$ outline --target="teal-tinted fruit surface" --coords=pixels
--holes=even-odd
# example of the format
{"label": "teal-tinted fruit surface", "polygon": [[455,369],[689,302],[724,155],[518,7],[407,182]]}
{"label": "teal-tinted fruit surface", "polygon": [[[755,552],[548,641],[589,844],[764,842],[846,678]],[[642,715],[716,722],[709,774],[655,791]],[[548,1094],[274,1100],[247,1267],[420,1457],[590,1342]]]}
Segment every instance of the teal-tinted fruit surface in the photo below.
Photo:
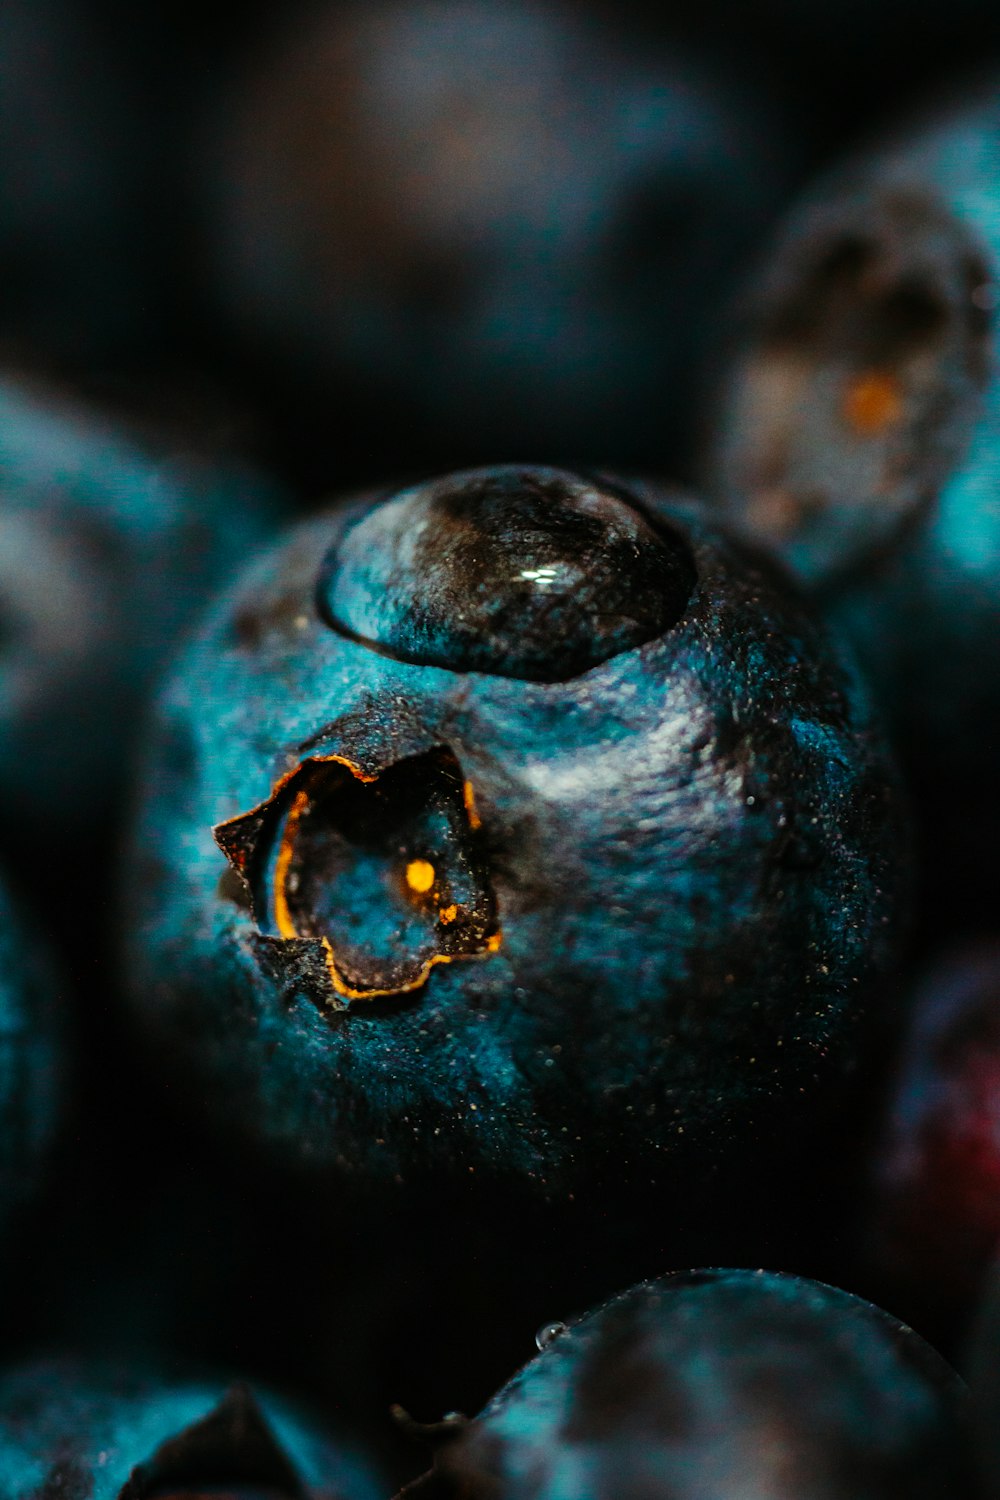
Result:
{"label": "teal-tinted fruit surface", "polygon": [[33,929],[26,928],[21,911],[13,903],[5,881],[0,881],[0,1230],[5,1229],[12,1212],[40,1187],[47,1149],[56,1130],[66,1081],[64,994]]}
{"label": "teal-tinted fruit surface", "polygon": [[248,473],[222,470],[188,456],[148,451],[95,414],[8,380],[0,385],[0,785],[5,817],[22,820],[37,830],[68,818],[77,823],[92,820],[123,776],[145,693],[193,612],[271,531],[280,512],[277,494]]}
{"label": "teal-tinted fruit surface", "polygon": [[211,1493],[268,1500],[375,1500],[383,1491],[360,1457],[305,1421],[293,1408],[270,1394],[216,1380],[167,1380],[143,1371],[81,1364],[68,1360],[45,1360],[0,1373],[0,1495],[6,1500],[138,1500],[154,1496],[191,1500]]}
{"label": "teal-tinted fruit surface", "polygon": [[436,1471],[411,1492],[427,1500],[643,1500],[656,1495],[678,1500],[948,1500],[967,1500],[973,1492],[967,1468],[966,1396],[960,1380],[933,1349],[905,1326],[869,1303],[818,1282],[758,1271],[708,1270],[676,1273],[632,1288],[561,1332],[495,1396],[478,1417],[439,1451]]}
{"label": "teal-tinted fruit surface", "polygon": [[415,1167],[493,1168],[557,1189],[650,1170],[658,1160],[722,1149],[755,1125],[809,1116],[859,1058],[873,982],[892,960],[904,863],[891,770],[855,679],[782,578],[735,548],[697,509],[648,488],[516,465],[457,474],[396,496],[348,504],[300,527],[226,595],[173,673],[160,701],[128,876],[127,941],[132,997],[158,1048],[232,1122],[289,1154],[381,1178]]}

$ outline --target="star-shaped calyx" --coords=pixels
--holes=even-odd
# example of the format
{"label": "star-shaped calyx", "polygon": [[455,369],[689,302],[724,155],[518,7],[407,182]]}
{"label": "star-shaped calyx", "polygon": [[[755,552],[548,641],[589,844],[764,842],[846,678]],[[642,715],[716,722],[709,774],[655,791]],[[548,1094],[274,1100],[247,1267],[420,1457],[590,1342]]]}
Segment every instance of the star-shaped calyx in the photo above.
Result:
{"label": "star-shaped calyx", "polygon": [[257,929],[293,967],[323,976],[317,1001],[336,1010],[355,1002],[398,995],[421,988],[435,965],[490,955],[501,945],[496,903],[489,879],[473,791],[450,748],[439,747],[401,759],[373,776],[342,755],[310,757],[276,783],[270,796],[254,809],[216,826],[213,836],[246,887]]}
{"label": "star-shaped calyx", "polygon": [[135,1466],[117,1500],[209,1500],[209,1495],[216,1500],[301,1500],[307,1492],[291,1460],[280,1445],[249,1388],[237,1384],[223,1397],[218,1406],[200,1421],[164,1441],[152,1456]]}

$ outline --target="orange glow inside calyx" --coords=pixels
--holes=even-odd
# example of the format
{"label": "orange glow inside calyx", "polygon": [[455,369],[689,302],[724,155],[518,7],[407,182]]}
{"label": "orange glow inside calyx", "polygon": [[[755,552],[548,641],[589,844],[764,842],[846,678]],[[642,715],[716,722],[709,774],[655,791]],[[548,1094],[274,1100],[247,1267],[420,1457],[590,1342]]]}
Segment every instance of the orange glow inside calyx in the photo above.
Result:
{"label": "orange glow inside calyx", "polygon": [[869,371],[849,382],[844,395],[843,412],[847,424],[860,436],[874,436],[899,420],[903,412],[903,394],[900,380],[889,372]]}
{"label": "orange glow inside calyx", "polygon": [[[320,936],[330,983],[335,993],[348,1000],[366,1000],[397,995],[422,988],[434,967],[462,960],[482,958],[500,951],[503,941],[501,930],[496,930],[478,947],[452,954],[434,953],[424,960],[418,973],[410,980],[387,987],[355,988],[341,974],[329,937]],[[288,899],[296,841],[302,820],[312,811],[308,790],[302,789],[296,794],[288,811],[275,863],[272,905],[274,924],[281,938],[292,941],[300,938]],[[417,896],[432,892],[438,872],[430,861],[418,858],[407,862],[404,873],[406,884]],[[335,762],[346,766],[358,781],[370,783],[378,779],[377,775],[363,773],[350,761],[338,754],[315,758],[319,762]],[[476,830],[480,825],[472,785],[467,780],[463,787],[463,799],[470,826]],[[438,911],[439,924],[446,927],[458,919],[461,907],[451,902]],[[271,801],[297,772],[291,772],[276,783]]]}
{"label": "orange glow inside calyx", "polygon": [[405,874],[406,882],[411,891],[420,895],[425,894],[431,890],[437,877],[433,864],[426,860],[418,858],[411,861],[407,864]]}

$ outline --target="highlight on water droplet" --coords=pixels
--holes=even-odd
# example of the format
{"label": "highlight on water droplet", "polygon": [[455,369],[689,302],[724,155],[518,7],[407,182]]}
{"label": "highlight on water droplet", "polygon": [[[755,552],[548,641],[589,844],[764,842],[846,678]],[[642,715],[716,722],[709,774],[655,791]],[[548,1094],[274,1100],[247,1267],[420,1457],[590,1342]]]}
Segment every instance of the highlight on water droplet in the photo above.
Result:
{"label": "highlight on water droplet", "polygon": [[559,1320],[544,1325],[538,1330],[535,1336],[536,1345],[539,1351],[543,1350],[567,1331],[567,1325]]}

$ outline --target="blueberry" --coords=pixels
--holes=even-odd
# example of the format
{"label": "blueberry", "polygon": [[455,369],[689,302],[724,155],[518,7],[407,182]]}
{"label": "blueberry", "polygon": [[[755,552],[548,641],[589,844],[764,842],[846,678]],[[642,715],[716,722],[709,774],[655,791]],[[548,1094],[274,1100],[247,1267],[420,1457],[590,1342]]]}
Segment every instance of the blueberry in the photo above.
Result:
{"label": "blueberry", "polygon": [[1000,624],[1000,513],[995,502],[995,477],[1000,459],[1000,387],[995,370],[998,342],[995,310],[1000,259],[1000,113],[993,90],[857,159],[815,189],[786,225],[755,289],[731,372],[713,453],[714,489],[755,540],[768,543],[795,568],[838,626],[849,632],[889,711],[943,879],[967,905],[999,831],[995,799],[981,794],[992,778],[992,747],[1000,730],[1000,676],[995,645]]}
{"label": "blueberry", "polygon": [[867,1217],[867,1261],[895,1306],[902,1306],[953,1342],[979,1300],[985,1276],[1000,1240],[1000,944],[994,941],[968,945],[947,953],[922,976],[902,1035],[883,1117],[870,1151],[871,1199]]}
{"label": "blueberry", "polygon": [[42,1360],[0,1373],[0,1488],[6,1500],[194,1500],[210,1494],[228,1500],[366,1500],[382,1492],[356,1455],[311,1426],[287,1403],[241,1384],[229,1386],[205,1379],[166,1380],[145,1370],[107,1363],[91,1366],[68,1360]]}
{"label": "blueberry", "polygon": [[559,1333],[466,1425],[454,1422],[445,1430],[432,1474],[406,1492],[433,1500],[555,1500],[566,1495],[578,1500],[757,1500],[958,1500],[972,1495],[966,1457],[966,1398],[962,1383],[933,1349],[902,1324],[871,1304],[821,1283],[759,1271],[708,1270],[677,1273],[633,1287]]}
{"label": "blueberry", "polygon": [[213,585],[235,570],[247,550],[266,536],[278,512],[277,497],[248,473],[220,471],[195,457],[143,448],[85,409],[9,382],[0,385],[0,779],[5,821],[28,827],[36,843],[39,829],[91,826],[119,790],[145,694],[180,632]]}
{"label": "blueberry", "polygon": [[[251,349],[262,344],[283,360],[283,381],[318,389],[325,425],[329,419],[331,379],[408,419],[415,441],[452,460],[501,447],[635,461],[636,452],[659,455],[666,428],[684,435],[694,382],[691,374],[720,290],[760,231],[777,199],[783,151],[752,94],[728,88],[711,65],[683,54],[662,60],[631,51],[620,38],[569,7],[513,0],[369,1],[297,8],[282,34],[273,32],[218,113],[208,194],[216,287]],[[380,416],[371,421],[381,453],[392,438]]]}
{"label": "blueberry", "polygon": [[204,1085],[220,1114],[286,1156],[387,1180],[409,1168],[491,1169],[556,1190],[639,1174],[693,1149],[708,1154],[779,1118],[809,1116],[857,1058],[870,983],[891,961],[900,873],[898,813],[890,773],[853,678],[780,578],[758,567],[688,506],[655,490],[546,469],[515,467],[458,474],[399,495],[339,508],[298,529],[224,597],[164,689],[129,866],[128,957],[132,994],[159,1052]]}
{"label": "blueberry", "polygon": [[67,1044],[59,983],[50,959],[9,894],[5,881],[0,883],[0,1227],[5,1229],[15,1208],[25,1201],[39,1184],[46,1155],[57,1126],[66,1079]]}

